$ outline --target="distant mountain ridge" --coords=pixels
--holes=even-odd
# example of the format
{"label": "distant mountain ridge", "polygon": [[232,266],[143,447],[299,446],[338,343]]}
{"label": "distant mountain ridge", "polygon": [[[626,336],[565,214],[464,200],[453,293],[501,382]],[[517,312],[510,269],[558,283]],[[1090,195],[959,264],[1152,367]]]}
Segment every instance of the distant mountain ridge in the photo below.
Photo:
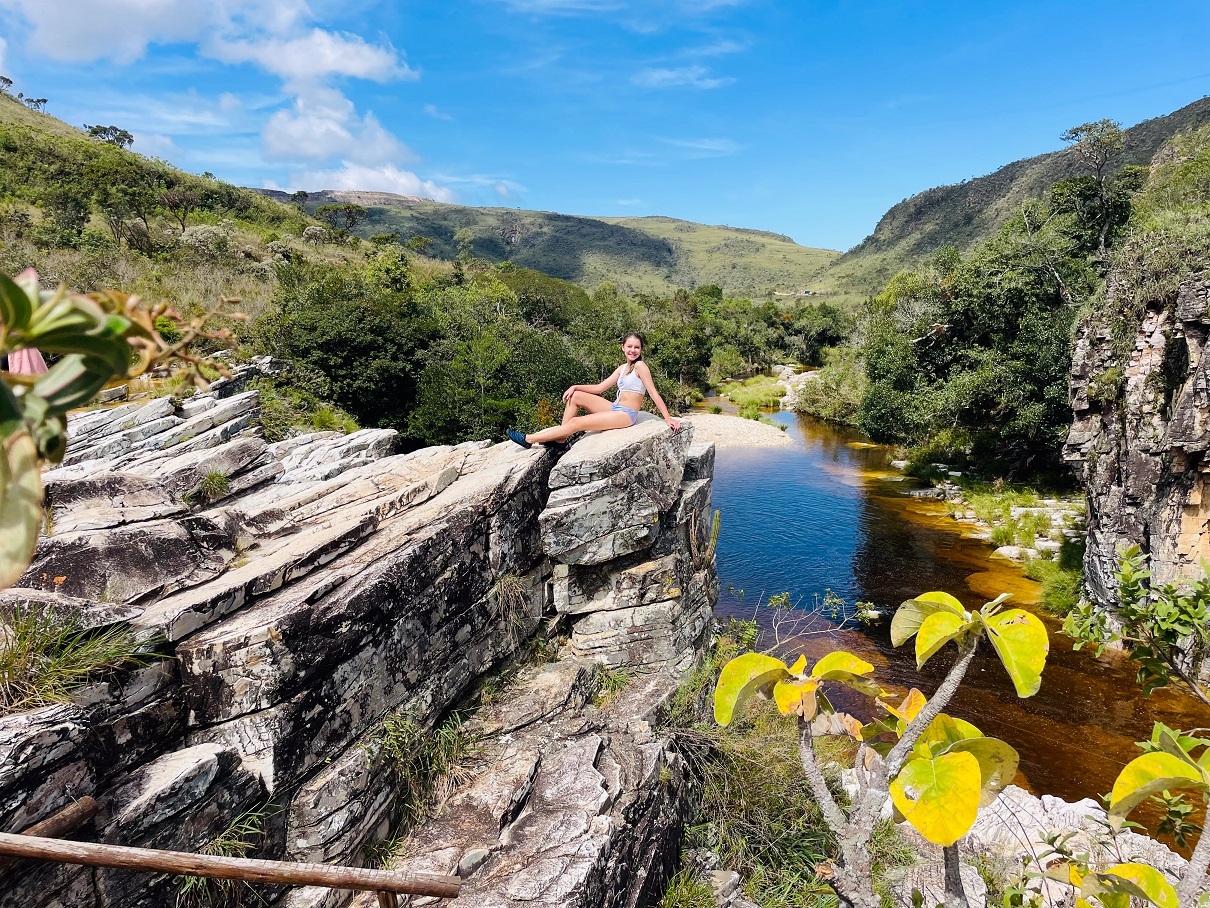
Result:
{"label": "distant mountain ridge", "polygon": [[[1043,197],[1050,185],[1061,179],[1087,172],[1071,148],[1066,148],[1010,163],[988,175],[923,191],[893,206],[883,215],[872,234],[825,269],[811,285],[813,290],[843,297],[858,298],[880,291],[896,272],[950,244],[965,249],[996,231],[1027,199]],[[1109,164],[1113,170],[1128,165],[1146,165],[1172,135],[1191,130],[1210,122],[1210,97],[1202,98],[1168,115],[1147,120],[1125,130],[1125,149]]]}
{"label": "distant mountain ridge", "polygon": [[[403,241],[418,234],[433,240],[428,253],[450,259],[459,253],[455,235],[464,228],[472,233],[471,250],[476,257],[497,262],[508,260],[521,267],[532,268],[590,289],[610,280],[624,293],[671,294],[675,289],[717,284],[728,296],[762,298],[799,291],[841,253],[800,246],[786,236],[768,231],[701,224],[662,216],[621,218],[580,216],[506,208],[471,207],[382,192],[323,190],[307,193],[306,208],[311,211],[324,204],[360,204],[369,211],[369,219],[355,231],[363,237],[396,231]],[[255,190],[278,201],[288,202],[291,194],[278,190]]]}

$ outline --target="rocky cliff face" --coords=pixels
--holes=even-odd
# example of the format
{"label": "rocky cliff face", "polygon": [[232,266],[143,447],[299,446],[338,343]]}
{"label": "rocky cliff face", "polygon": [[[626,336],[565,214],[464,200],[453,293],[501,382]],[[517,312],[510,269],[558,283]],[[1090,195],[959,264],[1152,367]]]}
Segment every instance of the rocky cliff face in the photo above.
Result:
{"label": "rocky cliff face", "polygon": [[[0,595],[0,615],[16,607],[77,614],[90,627],[125,624],[156,649],[148,663],[81,691],[73,703],[0,718],[0,828],[17,832],[86,793],[97,797],[101,813],[80,837],[101,842],[198,851],[242,813],[269,800],[275,808],[262,856],[361,865],[367,846],[388,836],[398,817],[398,780],[377,757],[382,720],[395,712],[431,724],[513,656],[546,616],[566,615],[571,637],[562,662],[511,695],[527,720],[500,718],[495,733],[528,731],[500,748],[497,775],[520,780],[507,794],[509,819],[545,816],[547,840],[587,860],[576,894],[544,895],[552,904],[622,904],[606,892],[645,891],[679,829],[674,752],[641,726],[646,707],[633,703],[610,715],[591,706],[590,681],[602,661],[637,666],[671,690],[673,671],[691,663],[705,636],[718,582],[704,551],[714,448],[692,444],[691,426],[674,436],[658,422],[585,439],[559,462],[550,451],[478,442],[393,455],[393,432],[317,433],[267,445],[257,427],[257,394],[219,392],[175,405],[168,399],[125,404],[72,417],[70,459],[44,476],[51,518],[32,565],[19,586]],[[0,870],[0,906],[159,906],[173,902],[173,881],[125,871],[27,863]],[[447,871],[488,868],[478,891],[530,902],[566,876],[548,871],[564,854],[473,837],[475,846],[507,861],[456,854]],[[289,906],[349,904],[352,893],[299,890],[264,894]]]}
{"label": "rocky cliff face", "polygon": [[[1139,321],[1119,331],[1116,341],[1112,331],[1092,319],[1084,324],[1077,338],[1073,365],[1071,395],[1075,416],[1064,454],[1080,471],[1087,487],[1088,535],[1085,570],[1090,596],[1106,608],[1115,602],[1116,551],[1134,543],[1150,554],[1155,581],[1167,582],[1199,573],[1201,559],[1210,557],[1210,463],[1210,357],[1206,348],[1210,329],[1210,271],[1191,275],[1181,286],[1174,302],[1149,304]],[[1104,309],[1114,311],[1116,295],[1123,290],[1110,280]]]}

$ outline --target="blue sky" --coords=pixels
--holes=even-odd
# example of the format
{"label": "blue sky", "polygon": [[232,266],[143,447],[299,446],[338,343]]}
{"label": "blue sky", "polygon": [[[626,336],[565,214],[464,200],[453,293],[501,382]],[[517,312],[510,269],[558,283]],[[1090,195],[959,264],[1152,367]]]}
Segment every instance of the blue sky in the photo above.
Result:
{"label": "blue sky", "polygon": [[1170,112],[1210,92],[1210,2],[1181,0],[1145,5],[1123,2],[809,2],[805,0],[474,0],[446,3],[304,0],[0,0],[0,69],[26,94],[50,99],[46,110],[72,124],[117,124],[137,134],[135,150],[251,187],[379,189],[479,205],[500,205],[593,215],[663,215],[781,232],[806,245],[845,249],[867,236],[888,206],[923,189],[987,173],[1010,161],[1055,149],[1065,128],[1106,116],[1128,125]]}

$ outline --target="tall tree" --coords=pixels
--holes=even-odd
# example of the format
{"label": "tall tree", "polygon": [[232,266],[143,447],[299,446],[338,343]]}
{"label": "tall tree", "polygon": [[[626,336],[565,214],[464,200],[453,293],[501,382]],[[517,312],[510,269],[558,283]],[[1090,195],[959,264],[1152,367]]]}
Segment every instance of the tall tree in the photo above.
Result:
{"label": "tall tree", "polygon": [[1112,220],[1111,210],[1109,162],[1124,147],[1124,134],[1119,123],[1108,118],[1071,127],[1060,136],[1063,141],[1071,143],[1074,151],[1090,169],[1097,186],[1101,212],[1101,224],[1099,234],[1098,254],[1103,261],[1107,251],[1107,242]]}
{"label": "tall tree", "polygon": [[127,148],[131,146],[134,140],[132,133],[114,125],[84,125],[89,135],[102,141],[120,148]]}

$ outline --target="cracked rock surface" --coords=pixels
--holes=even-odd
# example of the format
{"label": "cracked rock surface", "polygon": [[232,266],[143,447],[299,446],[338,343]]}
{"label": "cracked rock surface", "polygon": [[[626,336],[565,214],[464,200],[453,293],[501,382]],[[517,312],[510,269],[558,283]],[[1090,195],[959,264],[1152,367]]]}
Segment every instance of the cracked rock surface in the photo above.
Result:
{"label": "cracked rock surface", "polygon": [[[86,628],[126,627],[146,650],[143,661],[75,691],[73,701],[0,718],[0,829],[18,832],[87,794],[102,805],[96,819],[72,836],[90,841],[198,852],[250,810],[267,808],[265,831],[254,857],[362,865],[368,848],[389,836],[401,816],[400,781],[377,756],[381,723],[394,713],[430,727],[508,663],[545,618],[571,624],[563,662],[532,671],[525,686],[479,723],[491,742],[476,789],[459,796],[458,821],[436,818],[432,841],[449,841],[410,858],[464,873],[477,901],[635,905],[675,854],[683,801],[677,758],[652,732],[646,720],[704,639],[717,582],[705,552],[713,450],[659,424],[592,435],[573,448],[553,482],[554,453],[480,441],[395,454],[395,432],[309,433],[267,445],[258,427],[258,397],[237,377],[187,401],[133,400],[70,415],[69,459],[44,475],[50,518],[28,573],[0,598],[0,622],[16,608],[70,615]],[[173,904],[178,883],[163,876],[28,862],[0,868],[0,908],[127,908]],[[622,662],[648,671],[637,699],[593,707],[596,665]],[[349,891],[260,889],[271,905],[348,905]]]}

